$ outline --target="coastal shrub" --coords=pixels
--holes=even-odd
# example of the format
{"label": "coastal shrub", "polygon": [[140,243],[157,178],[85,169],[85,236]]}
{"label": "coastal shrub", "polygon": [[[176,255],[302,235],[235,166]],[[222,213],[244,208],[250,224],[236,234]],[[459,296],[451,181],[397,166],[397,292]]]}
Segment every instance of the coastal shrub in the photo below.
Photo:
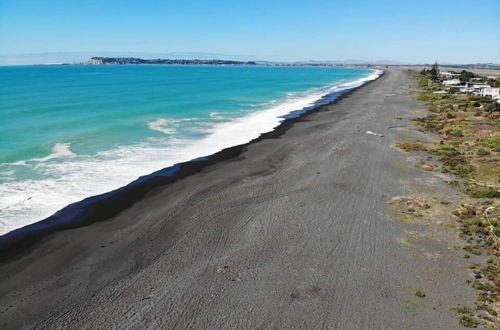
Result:
{"label": "coastal shrub", "polygon": [[426,146],[421,143],[415,142],[396,142],[395,146],[406,151],[427,151],[428,149]]}
{"label": "coastal shrub", "polygon": [[438,94],[428,93],[427,94],[423,94],[419,96],[418,95],[418,100],[425,101],[429,101],[434,100],[438,98],[439,98]]}
{"label": "coastal shrub", "polygon": [[[470,308],[460,306],[456,308],[459,324],[468,327],[486,326],[484,328],[495,328],[492,324],[498,324],[497,311],[489,306],[497,302],[500,295],[500,265],[498,261],[500,242],[494,239],[493,234],[500,238],[500,220],[496,211],[486,215],[486,210],[491,207],[498,211],[497,201],[500,196],[500,188],[490,183],[500,184],[500,177],[494,174],[498,172],[498,157],[500,150],[500,104],[491,98],[469,94],[465,95],[452,86],[446,94],[431,94],[436,90],[440,90],[444,87],[437,83],[430,83],[430,73],[426,72],[427,76],[421,78],[426,84],[425,90],[419,99],[428,101],[428,116],[417,120],[423,130],[432,131],[444,137],[439,144],[428,144],[428,151],[439,159],[436,170],[462,177],[464,179],[447,182],[473,198],[481,198],[472,205],[463,203],[455,210],[451,212],[460,224],[460,237],[467,241],[464,251],[464,258],[471,258],[475,255],[485,255],[487,266],[478,265],[473,267],[473,278],[465,281],[475,289],[479,290],[475,311]],[[469,81],[475,75],[462,70],[460,79]],[[446,205],[450,202],[441,200],[441,205]],[[500,78],[496,84],[500,86]],[[494,85],[490,79],[490,85]],[[405,146],[411,151],[411,147]]]}
{"label": "coastal shrub", "polygon": [[497,316],[498,314],[496,311],[487,305],[485,304],[479,304],[476,309],[478,310],[482,310],[489,313],[490,314],[494,316]]}
{"label": "coastal shrub", "polygon": [[471,245],[467,245],[469,246],[465,246],[463,249],[468,252],[475,255],[481,255],[481,252],[478,247]]}
{"label": "coastal shrub", "polygon": [[472,311],[469,307],[460,305],[458,305],[451,308],[451,309],[456,311],[457,313],[462,314],[468,314],[472,313]]}
{"label": "coastal shrub", "polygon": [[445,122],[435,114],[429,114],[427,117],[412,119],[418,122],[424,129],[432,131],[438,131],[444,128],[445,124]]}
{"label": "coastal shrub", "polygon": [[476,76],[471,72],[464,70],[463,69],[460,73],[460,74],[459,78],[461,82],[465,82],[469,81]]}
{"label": "coastal shrub", "polygon": [[495,151],[500,151],[500,136],[495,136],[493,137],[483,138],[479,139],[479,142],[484,146],[494,150]]}
{"label": "coastal shrub", "polygon": [[487,261],[489,265],[485,266],[481,270],[485,277],[492,281],[498,281],[500,280],[499,275],[500,277],[500,265],[492,263],[494,261],[492,257],[488,257]]}
{"label": "coastal shrub", "polygon": [[479,148],[476,153],[479,156],[486,156],[490,154],[490,152],[489,152],[483,148]]}
{"label": "coastal shrub", "polygon": [[476,217],[472,217],[465,220],[465,223],[466,225],[470,225],[480,227],[483,225],[481,221],[481,220]]}
{"label": "coastal shrub", "polygon": [[500,191],[496,189],[492,188],[472,187],[471,186],[466,189],[467,193],[471,196],[475,198],[500,198]]}
{"label": "coastal shrub", "polygon": [[500,87],[500,78],[495,78],[497,79],[492,80],[494,79],[491,79],[490,84],[492,87]]}
{"label": "coastal shrub", "polygon": [[455,148],[451,146],[445,146],[432,150],[432,152],[440,156],[440,160],[444,166],[443,173],[451,173],[459,176],[464,177],[472,173],[474,170],[462,153]]}
{"label": "coastal shrub", "polygon": [[458,317],[458,322],[465,327],[472,327],[474,328],[478,326],[479,322],[470,316],[464,314],[460,314]]}
{"label": "coastal shrub", "polygon": [[435,82],[438,81],[439,77],[439,72],[440,74],[439,68],[437,62],[435,62],[432,66],[430,70],[429,71],[430,79]]}
{"label": "coastal shrub", "polygon": [[496,112],[500,111],[500,103],[494,102],[493,102],[485,105],[484,110],[489,113]]}

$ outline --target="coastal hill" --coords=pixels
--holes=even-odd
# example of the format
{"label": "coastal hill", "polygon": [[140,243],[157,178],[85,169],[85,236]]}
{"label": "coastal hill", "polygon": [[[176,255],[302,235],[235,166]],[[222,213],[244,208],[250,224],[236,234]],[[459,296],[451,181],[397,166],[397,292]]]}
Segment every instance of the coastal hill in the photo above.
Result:
{"label": "coastal hill", "polygon": [[245,61],[223,60],[212,59],[208,60],[194,59],[191,60],[187,59],[145,59],[130,57],[92,57],[88,63],[95,65],[110,64],[159,64],[182,65],[255,65],[256,63],[252,61]]}

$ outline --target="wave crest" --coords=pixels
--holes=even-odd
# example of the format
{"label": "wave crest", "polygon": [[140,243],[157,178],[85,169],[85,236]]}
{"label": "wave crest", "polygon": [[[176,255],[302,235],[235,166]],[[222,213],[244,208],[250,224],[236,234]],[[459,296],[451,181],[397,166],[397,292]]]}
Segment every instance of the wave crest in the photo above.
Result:
{"label": "wave crest", "polygon": [[176,133],[176,130],[172,128],[168,128],[164,126],[174,123],[176,121],[169,119],[163,118],[159,118],[155,120],[147,123],[148,127],[153,130],[158,131],[164,134],[169,135]]}

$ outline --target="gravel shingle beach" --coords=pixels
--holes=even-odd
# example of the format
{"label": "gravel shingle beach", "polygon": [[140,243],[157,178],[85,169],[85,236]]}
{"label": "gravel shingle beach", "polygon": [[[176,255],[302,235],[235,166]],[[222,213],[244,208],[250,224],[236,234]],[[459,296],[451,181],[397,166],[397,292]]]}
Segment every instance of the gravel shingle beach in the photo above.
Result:
{"label": "gravel shingle beach", "polygon": [[240,329],[244,328],[321,329],[453,329],[459,327],[450,306],[470,301],[474,294],[464,283],[468,275],[461,252],[451,248],[457,236],[439,228],[401,221],[391,211],[390,198],[430,187],[438,194],[449,196],[455,193],[444,183],[443,174],[425,171],[405,164],[412,161],[407,154],[393,146],[397,140],[410,136],[431,139],[419,131],[409,119],[425,115],[426,106],[412,95],[413,80],[402,70],[388,68],[384,76],[331,104],[312,112],[289,124],[286,130],[245,146],[243,150],[174,182],[154,187],[144,195],[127,201],[131,206],[111,217],[101,216],[97,222],[89,221],[84,226],[43,234],[31,245],[12,248],[0,264],[0,327],[5,329],[26,328],[89,328]]}

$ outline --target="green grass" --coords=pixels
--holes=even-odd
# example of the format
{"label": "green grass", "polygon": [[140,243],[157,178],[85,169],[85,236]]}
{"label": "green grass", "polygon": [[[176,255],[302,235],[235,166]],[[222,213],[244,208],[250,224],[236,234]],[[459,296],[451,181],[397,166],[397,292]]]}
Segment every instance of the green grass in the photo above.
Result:
{"label": "green grass", "polygon": [[468,315],[462,314],[461,313],[458,317],[458,323],[465,327],[476,328],[479,324],[477,320],[472,317]]}
{"label": "green grass", "polygon": [[500,136],[495,136],[493,137],[483,138],[479,139],[479,143],[484,146],[489,148],[495,151],[500,151]]}
{"label": "green grass", "polygon": [[475,255],[481,255],[481,252],[479,248],[475,246],[471,245],[467,245],[469,246],[465,246],[463,249],[468,252]]}
{"label": "green grass", "polygon": [[465,192],[472,197],[477,198],[500,198],[500,192],[498,189],[490,188],[486,188],[480,187],[473,185],[475,186],[470,186],[466,188]]}

